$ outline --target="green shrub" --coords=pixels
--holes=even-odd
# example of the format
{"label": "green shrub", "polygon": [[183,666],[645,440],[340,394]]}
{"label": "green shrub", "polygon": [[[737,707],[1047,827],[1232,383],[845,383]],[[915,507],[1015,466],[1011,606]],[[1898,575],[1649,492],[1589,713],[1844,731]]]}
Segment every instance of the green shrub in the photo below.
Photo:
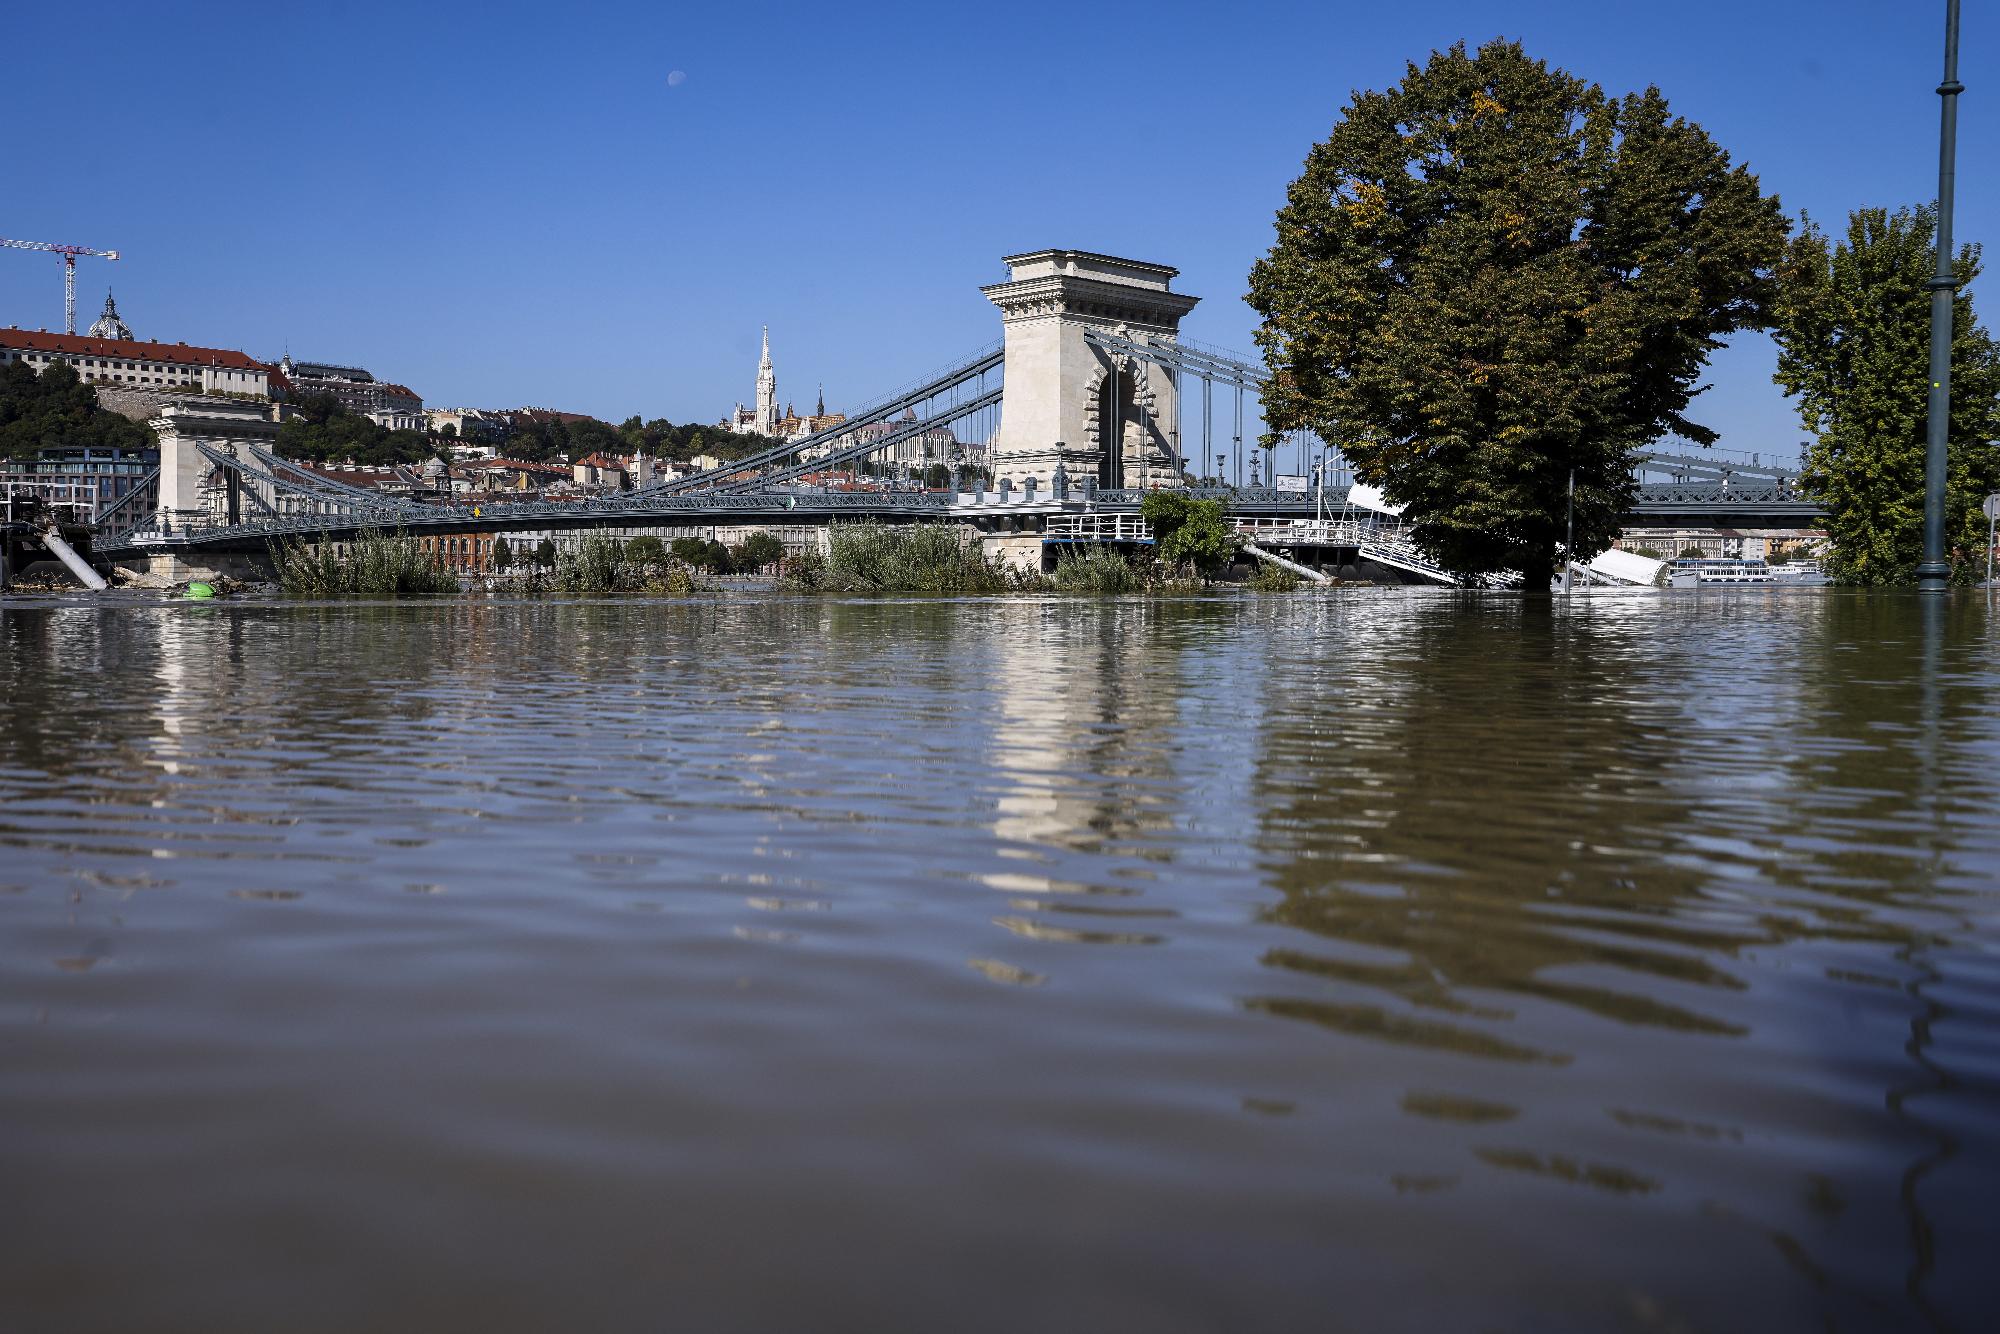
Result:
{"label": "green shrub", "polygon": [[629,572],[622,545],[618,540],[592,532],[574,550],[561,552],[556,559],[555,585],[567,593],[607,593],[638,585],[634,570]]}
{"label": "green shrub", "polygon": [[1108,547],[1093,547],[1080,554],[1067,552],[1060,555],[1051,577],[1053,588],[1065,593],[1114,594],[1136,591],[1143,586],[1144,580],[1141,574],[1124,555]]}
{"label": "green shrub", "polygon": [[403,532],[363,531],[341,551],[338,544],[294,542],[273,549],[281,589],[287,596],[318,598],[357,596],[390,598],[460,592],[459,580],[413,537]]}
{"label": "green shrub", "polygon": [[828,561],[825,553],[810,549],[785,559],[780,570],[780,583],[787,589],[798,592],[816,592],[824,587]]}
{"label": "green shrub", "polygon": [[975,542],[955,525],[936,523],[890,526],[873,520],[834,527],[823,579],[825,589],[844,592],[888,591],[950,594],[1003,591],[1009,584],[1005,571],[984,559]]}
{"label": "green shrub", "polygon": [[687,596],[701,590],[691,568],[677,562],[673,562],[647,575],[643,585],[646,592],[658,595],[677,596]]}
{"label": "green shrub", "polygon": [[1304,581],[1294,572],[1277,565],[1260,560],[1245,583],[1247,587],[1260,592],[1286,593],[1297,591]]}
{"label": "green shrub", "polygon": [[1196,500],[1175,489],[1158,489],[1148,492],[1141,502],[1141,514],[1153,531],[1159,560],[1171,566],[1189,568],[1206,576],[1224,568],[1233,557],[1234,539],[1226,519],[1226,508],[1221,500]]}

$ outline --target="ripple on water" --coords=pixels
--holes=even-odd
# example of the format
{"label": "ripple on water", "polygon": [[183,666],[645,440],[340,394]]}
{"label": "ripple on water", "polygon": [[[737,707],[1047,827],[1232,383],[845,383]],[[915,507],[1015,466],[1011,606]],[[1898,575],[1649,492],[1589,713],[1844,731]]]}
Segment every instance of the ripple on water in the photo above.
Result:
{"label": "ripple on water", "polygon": [[1336,1308],[1355,1328],[1976,1328],[1984,1315],[2000,1138],[1990,1089],[2000,1074],[2000,622],[1979,601],[1826,596],[1507,598],[1351,590],[1301,598],[482,602],[388,605],[0,605],[0,1117],[0,1165],[17,1221],[0,1250],[0,1285],[31,1328],[343,1329],[421,1324],[445,1290],[467,1328],[634,1327],[671,1308],[688,1328],[1023,1327],[1305,1328]]}

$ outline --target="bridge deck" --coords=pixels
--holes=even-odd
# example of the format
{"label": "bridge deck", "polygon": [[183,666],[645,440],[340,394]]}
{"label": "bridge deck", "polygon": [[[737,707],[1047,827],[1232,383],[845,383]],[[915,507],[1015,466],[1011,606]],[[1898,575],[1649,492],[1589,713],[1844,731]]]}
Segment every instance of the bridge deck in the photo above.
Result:
{"label": "bridge deck", "polygon": [[[828,522],[874,518],[894,522],[947,519],[1000,528],[1041,527],[1054,515],[1135,515],[1143,494],[1137,490],[1072,492],[1061,499],[1047,492],[839,492],[802,490],[630,495],[583,503],[484,501],[454,505],[383,504],[379,509],[338,513],[297,513],[236,523],[165,531],[137,529],[97,541],[96,554],[112,558],[175,551],[252,549],[277,539],[349,535],[373,529],[461,533],[689,525]],[[1821,507],[1785,487],[1670,484],[1642,487],[1627,524],[1662,526],[1808,527],[1822,521]],[[1312,523],[1321,506],[1309,495],[1263,488],[1191,489],[1189,495],[1227,500],[1236,518]],[[1325,509],[1338,513],[1346,497],[1344,488],[1327,492]]]}

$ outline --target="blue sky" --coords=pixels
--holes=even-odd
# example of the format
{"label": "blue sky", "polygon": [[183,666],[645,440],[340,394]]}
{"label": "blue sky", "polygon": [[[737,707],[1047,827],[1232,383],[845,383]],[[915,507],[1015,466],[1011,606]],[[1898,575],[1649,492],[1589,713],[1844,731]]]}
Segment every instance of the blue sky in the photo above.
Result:
{"label": "blue sky", "polygon": [[[830,408],[856,404],[998,337],[997,315],[975,289],[1004,276],[1000,255],[1052,245],[1094,249],[1178,265],[1180,288],[1205,298],[1183,327],[1190,337],[1248,351],[1254,317],[1240,299],[1286,185],[1354,88],[1386,86],[1434,47],[1504,35],[1617,93],[1655,82],[1785,201],[1837,225],[1852,206],[1926,201],[1933,195],[1943,3],[1784,0],[1086,7],[604,3],[125,4],[10,6],[0,26],[0,70],[20,115],[0,151],[0,235],[121,249],[121,262],[80,261],[80,305],[89,319],[110,281],[139,336],[363,364],[441,405],[538,406],[708,421],[751,393],[759,325],[770,323],[781,394],[805,405],[823,379]],[[2000,159],[2000,25],[1976,3],[1965,15],[1959,236],[1993,237],[2000,192],[1982,165]],[[1723,431],[1727,449],[1791,454],[1801,433],[1771,382],[1771,344],[1751,336],[1719,358],[1694,415]],[[0,323],[60,328],[60,269],[53,257],[0,251]]]}

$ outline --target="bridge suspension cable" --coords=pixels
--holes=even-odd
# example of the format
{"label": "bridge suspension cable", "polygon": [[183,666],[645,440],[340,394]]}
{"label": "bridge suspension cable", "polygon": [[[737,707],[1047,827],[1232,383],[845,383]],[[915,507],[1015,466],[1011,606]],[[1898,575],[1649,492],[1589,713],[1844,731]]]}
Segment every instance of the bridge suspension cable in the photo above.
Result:
{"label": "bridge suspension cable", "polygon": [[[835,446],[843,457],[856,456],[854,443],[842,446],[839,441],[865,427],[880,424],[1003,368],[1005,354],[997,344],[969,360],[911,388],[897,392],[855,413],[839,425],[762,450],[709,471],[643,488],[634,494],[671,494],[750,482],[764,469],[775,464],[791,470],[805,452]],[[863,455],[881,450],[889,442],[884,439],[859,452]]]}

